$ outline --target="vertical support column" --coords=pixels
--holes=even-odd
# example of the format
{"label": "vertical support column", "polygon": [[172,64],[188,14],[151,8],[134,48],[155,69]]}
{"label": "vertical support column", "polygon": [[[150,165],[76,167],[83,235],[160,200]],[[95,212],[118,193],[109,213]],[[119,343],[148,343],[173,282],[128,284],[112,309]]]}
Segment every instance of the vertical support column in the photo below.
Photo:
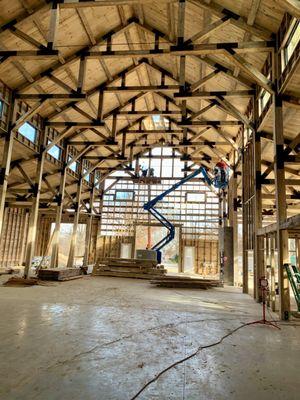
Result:
{"label": "vertical support column", "polygon": [[55,222],[55,226],[53,234],[52,243],[51,257],[50,268],[57,268],[58,266],[59,241],[61,221],[62,216],[64,199],[66,179],[67,173],[67,168],[68,158],[69,146],[65,146],[63,150],[62,159],[62,165],[60,181],[59,192],[57,196],[57,205]]}
{"label": "vertical support column", "polygon": [[[185,4],[186,6],[185,0],[178,0],[178,19],[177,42],[177,48],[179,49],[183,47],[184,41],[185,19]],[[179,74],[179,78],[180,92],[184,93],[186,89],[185,73],[186,67],[186,56],[180,56]],[[187,103],[184,99],[181,103],[181,121],[184,122],[187,116]],[[187,143],[187,129],[185,126],[183,129],[183,137],[182,139],[183,143]],[[187,160],[184,163],[184,176],[187,176]],[[183,151],[186,157],[187,155],[187,147],[184,147]]]}
{"label": "vertical support column", "polygon": [[75,205],[75,211],[73,224],[73,228],[70,247],[67,264],[68,269],[69,268],[73,268],[74,264],[75,249],[76,245],[77,235],[77,231],[79,222],[80,212],[80,208],[82,189],[83,180],[83,176],[82,165],[83,161],[81,158],[79,165],[79,179],[77,185],[77,189]]}
{"label": "vertical support column", "polygon": [[89,212],[88,219],[86,227],[85,249],[83,264],[84,267],[87,267],[89,258],[92,229],[93,217],[93,210],[95,194],[95,187],[96,181],[95,183],[96,176],[94,172],[93,176],[93,180],[92,187],[90,194],[89,207]]}
{"label": "vertical support column", "polygon": [[237,195],[237,167],[236,165],[233,169],[233,173],[231,178],[230,181],[230,200],[231,200],[229,209],[228,211],[230,215],[230,222],[229,220],[230,225],[233,229],[233,270],[234,274],[237,272],[238,268],[238,218]]}
{"label": "vertical support column", "polygon": [[244,146],[244,140],[243,138],[242,161],[242,229],[243,235],[242,242],[243,254],[242,258],[243,268],[243,293],[248,293],[248,265],[247,244],[248,240],[247,239],[248,231],[247,208],[246,202],[247,194],[246,196],[247,190],[247,181],[249,178],[249,172],[246,167],[246,150]]}
{"label": "vertical support column", "polygon": [[270,290],[271,303],[271,307],[272,311],[276,311],[276,301],[275,282],[275,247],[276,242],[275,237],[272,233],[271,237],[270,254],[271,275]]}
{"label": "vertical support column", "polygon": [[261,181],[261,138],[259,132],[257,132],[258,108],[258,98],[256,97],[253,101],[253,109],[254,125],[255,129],[254,134],[254,155],[253,159],[254,165],[254,200],[254,265],[254,297],[259,303],[261,300],[261,295],[259,287],[259,280],[264,273],[263,268],[263,238],[257,235],[258,230],[262,227],[262,204]]}
{"label": "vertical support column", "polygon": [[274,70],[275,76],[274,82],[273,105],[273,130],[274,152],[274,166],[275,180],[276,202],[277,220],[276,218],[277,228],[277,239],[278,261],[278,274],[279,296],[279,313],[282,320],[289,320],[290,305],[289,284],[286,270],[283,266],[284,264],[289,262],[288,243],[288,234],[287,230],[281,230],[281,224],[287,220],[286,200],[285,171],[284,156],[284,138],[283,117],[282,108],[283,104],[282,97],[278,90],[278,81],[280,74],[280,54],[278,51],[278,42],[274,57]]}
{"label": "vertical support column", "polygon": [[2,232],[4,217],[5,203],[8,181],[8,176],[9,178],[11,160],[13,147],[14,138],[15,134],[12,128],[15,118],[15,99],[13,95],[11,95],[10,102],[10,106],[8,120],[8,127],[7,132],[5,135],[5,140],[1,165],[0,178],[0,237]]}
{"label": "vertical support column", "polygon": [[39,135],[39,153],[37,163],[35,178],[35,182],[32,199],[32,203],[30,215],[29,220],[29,226],[27,242],[25,256],[25,261],[24,278],[28,278],[33,256],[34,256],[36,241],[37,226],[39,207],[40,193],[41,189],[42,181],[43,170],[45,158],[45,150],[47,142],[47,137],[46,130],[43,125]]}
{"label": "vertical support column", "polygon": [[100,190],[99,201],[99,207],[98,212],[99,216],[98,223],[97,237],[96,244],[96,263],[101,256],[100,252],[102,244],[101,230],[102,226],[102,216],[103,202],[104,196],[105,180],[104,180],[100,183],[99,192]]}

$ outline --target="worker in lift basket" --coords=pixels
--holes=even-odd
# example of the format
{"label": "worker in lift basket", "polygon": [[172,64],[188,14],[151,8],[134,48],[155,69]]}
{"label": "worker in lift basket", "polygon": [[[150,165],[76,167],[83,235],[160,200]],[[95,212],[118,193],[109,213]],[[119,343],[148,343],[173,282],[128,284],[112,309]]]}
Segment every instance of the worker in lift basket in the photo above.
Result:
{"label": "worker in lift basket", "polygon": [[140,176],[145,177],[147,176],[148,170],[144,165],[139,165],[139,168]]}
{"label": "worker in lift basket", "polygon": [[216,165],[214,169],[214,176],[215,182],[217,186],[222,186],[227,184],[228,180],[228,176],[229,172],[227,164],[223,161],[221,159]]}

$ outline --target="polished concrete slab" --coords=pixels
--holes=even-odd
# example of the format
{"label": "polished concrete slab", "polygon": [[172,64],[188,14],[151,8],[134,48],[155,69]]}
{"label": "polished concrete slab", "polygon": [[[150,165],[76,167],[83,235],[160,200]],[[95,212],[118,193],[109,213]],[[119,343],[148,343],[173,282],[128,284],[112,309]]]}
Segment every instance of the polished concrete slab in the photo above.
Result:
{"label": "polished concrete slab", "polygon": [[[261,315],[261,307],[237,288],[219,288],[207,291],[157,288],[144,281],[102,277],[86,277],[79,280],[25,288],[0,287],[0,400],[131,400],[144,385],[166,367],[192,353],[199,347],[215,343],[232,330],[244,323],[259,319]],[[196,356],[166,372],[144,390],[137,398],[141,400],[239,400],[243,399],[266,400],[299,400],[300,380],[300,320],[287,323],[280,323],[280,329],[257,325],[242,328],[217,345],[200,351]]]}

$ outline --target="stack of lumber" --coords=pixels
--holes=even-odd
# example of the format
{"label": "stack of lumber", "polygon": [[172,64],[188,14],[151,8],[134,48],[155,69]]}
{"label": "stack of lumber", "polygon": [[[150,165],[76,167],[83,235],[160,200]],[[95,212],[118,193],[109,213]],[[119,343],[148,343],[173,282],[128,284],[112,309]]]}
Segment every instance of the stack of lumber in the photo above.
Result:
{"label": "stack of lumber", "polygon": [[180,288],[201,289],[205,290],[212,287],[224,286],[221,282],[222,281],[214,280],[201,279],[175,275],[169,275],[153,279],[150,283],[159,287],[176,288]]}
{"label": "stack of lumber", "polygon": [[40,269],[38,272],[38,278],[42,280],[44,280],[65,281],[74,279],[81,278],[83,273],[81,268],[70,268],[62,269],[56,268],[58,269]]}
{"label": "stack of lumber", "polygon": [[110,258],[109,258],[101,260],[100,259],[94,267],[92,274],[98,276],[104,276],[123,277],[130,278],[149,279],[158,278],[163,276],[167,273],[163,265],[157,265],[157,262],[153,260],[137,259]]}

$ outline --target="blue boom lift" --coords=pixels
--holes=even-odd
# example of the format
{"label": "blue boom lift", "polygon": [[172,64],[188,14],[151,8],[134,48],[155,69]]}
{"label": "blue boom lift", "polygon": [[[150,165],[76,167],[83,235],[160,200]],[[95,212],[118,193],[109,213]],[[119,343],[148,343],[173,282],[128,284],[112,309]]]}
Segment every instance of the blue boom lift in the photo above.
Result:
{"label": "blue boom lift", "polygon": [[215,167],[215,176],[212,180],[208,175],[206,169],[203,167],[201,167],[185,177],[165,191],[153,199],[148,202],[144,204],[143,208],[147,211],[163,225],[168,231],[167,235],[152,247],[151,250],[155,250],[157,253],[157,259],[158,263],[161,263],[161,249],[174,239],[175,235],[175,229],[174,225],[163,216],[155,207],[155,205],[169,194],[184,184],[198,175],[202,173],[203,176],[206,183],[211,186],[213,185],[216,187],[224,190],[228,184],[228,174],[227,170],[222,170]]}

